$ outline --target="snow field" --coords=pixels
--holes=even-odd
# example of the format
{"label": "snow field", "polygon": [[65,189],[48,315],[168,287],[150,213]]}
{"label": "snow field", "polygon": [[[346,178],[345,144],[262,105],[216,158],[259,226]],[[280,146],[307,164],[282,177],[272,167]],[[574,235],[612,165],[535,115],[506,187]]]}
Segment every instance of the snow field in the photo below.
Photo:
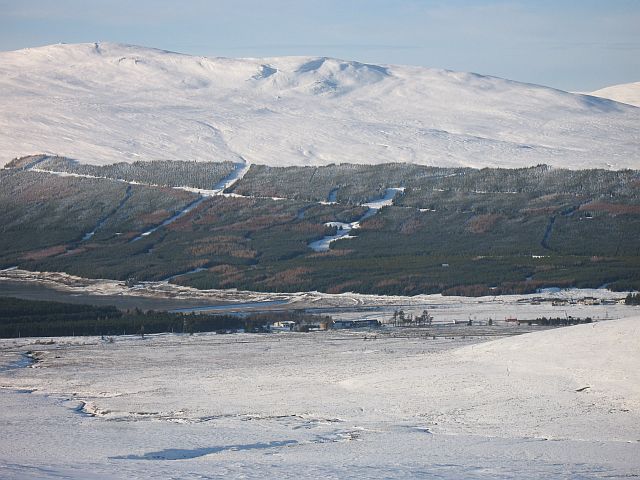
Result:
{"label": "snow field", "polygon": [[7,414],[6,440],[0,442],[0,470],[18,478],[52,478],[59,473],[71,478],[161,475],[178,477],[219,476],[257,478],[261,476],[351,478],[421,478],[430,474],[445,478],[595,478],[627,476],[640,469],[639,416],[640,317],[551,330],[493,341],[376,337],[336,333],[216,336],[208,334],[190,336],[166,335],[118,338],[112,344],[95,338],[57,339],[55,345],[35,345],[32,339],[3,340],[1,363],[13,362],[20,351],[38,350],[35,367],[0,371],[0,402]]}
{"label": "snow field", "polygon": [[566,168],[637,168],[640,157],[640,110],[622,103],[494,77],[409,66],[372,65],[329,58],[289,57],[254,59],[233,59],[196,57],[128,45],[105,43],[50,46],[0,53],[0,166],[15,157],[38,153],[53,153],[96,164],[141,160],[197,160],[246,162],[273,165],[324,165],[332,163],[362,163],[411,162],[438,166],[519,167],[544,163]]}

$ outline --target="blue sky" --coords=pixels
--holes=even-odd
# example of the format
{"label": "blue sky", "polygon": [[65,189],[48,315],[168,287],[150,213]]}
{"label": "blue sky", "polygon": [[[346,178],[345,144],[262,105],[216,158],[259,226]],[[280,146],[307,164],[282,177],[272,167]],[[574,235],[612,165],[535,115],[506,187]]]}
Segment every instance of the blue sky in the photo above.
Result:
{"label": "blue sky", "polygon": [[563,0],[509,1],[475,0],[204,0],[107,0],[88,2],[84,0],[0,0],[0,51],[57,43],[111,41],[135,44],[200,55],[232,56],[321,55],[377,63],[412,64],[487,74],[577,91],[588,91],[612,84],[640,81],[640,0]]}

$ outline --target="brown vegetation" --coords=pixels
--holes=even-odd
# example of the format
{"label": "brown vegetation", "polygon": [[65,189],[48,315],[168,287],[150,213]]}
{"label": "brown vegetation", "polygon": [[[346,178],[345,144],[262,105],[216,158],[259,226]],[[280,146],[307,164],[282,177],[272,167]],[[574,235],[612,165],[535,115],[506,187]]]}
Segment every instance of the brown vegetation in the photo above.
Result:
{"label": "brown vegetation", "polygon": [[626,214],[640,214],[640,205],[624,204],[617,204],[601,202],[592,202],[580,206],[580,210],[582,211],[603,212],[614,216]]}
{"label": "brown vegetation", "polygon": [[217,281],[219,288],[232,288],[236,286],[241,281],[243,277],[243,273],[241,269],[232,265],[224,264],[210,268],[208,271],[217,275],[218,276]]}
{"label": "brown vegetation", "polygon": [[478,215],[471,219],[468,224],[468,230],[473,233],[480,234],[486,233],[493,229],[493,228],[502,217],[501,215],[495,214],[485,214],[483,215]]}
{"label": "brown vegetation", "polygon": [[38,260],[49,257],[62,254],[66,251],[66,245],[57,245],[54,246],[38,250],[27,252],[21,257],[28,260]]}
{"label": "brown vegetation", "polygon": [[418,216],[415,216],[404,222],[403,222],[398,232],[405,235],[410,235],[415,233],[424,227],[423,223]]}
{"label": "brown vegetation", "polygon": [[345,282],[341,283],[328,288],[326,293],[343,293],[351,291],[358,291],[358,288],[361,284],[361,282],[357,280],[352,280]]}
{"label": "brown vegetation", "polygon": [[195,256],[201,256],[214,255],[223,256],[225,255],[237,258],[248,259],[257,257],[257,252],[251,249],[246,246],[246,240],[241,238],[230,236],[219,236],[199,241],[195,244],[189,247],[189,253]]}
{"label": "brown vegetation", "polygon": [[269,278],[263,282],[265,286],[277,289],[282,286],[294,286],[303,282],[307,279],[312,270],[306,267],[297,267],[281,271],[274,274]]}
{"label": "brown vegetation", "polygon": [[167,210],[163,209],[158,209],[151,212],[147,213],[138,217],[138,219],[142,224],[147,225],[153,225],[161,223],[168,218],[171,214]]}

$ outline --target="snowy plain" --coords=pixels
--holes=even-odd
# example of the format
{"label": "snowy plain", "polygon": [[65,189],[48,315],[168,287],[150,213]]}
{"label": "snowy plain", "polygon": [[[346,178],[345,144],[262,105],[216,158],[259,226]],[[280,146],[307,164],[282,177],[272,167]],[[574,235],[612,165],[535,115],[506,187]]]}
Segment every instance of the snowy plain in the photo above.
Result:
{"label": "snowy plain", "polygon": [[[0,341],[0,407],[3,411],[3,437],[0,443],[0,475],[4,478],[477,478],[624,478],[636,475],[640,468],[640,316],[630,318],[549,330],[487,342],[472,338],[446,339],[406,338],[358,333],[267,334],[119,337],[112,343],[96,338],[58,338],[52,343],[26,339]],[[26,368],[23,352],[31,350],[35,363]]]}
{"label": "snowy plain", "polygon": [[194,160],[247,162],[274,165],[320,165],[334,163],[411,162],[438,166],[519,167],[544,163],[566,168],[638,168],[640,157],[640,109],[605,99],[487,76],[418,67],[368,64],[321,57],[289,57],[254,59],[204,58],[121,44],[103,43],[48,46],[0,53],[0,166],[15,157],[39,153],[57,154],[95,164],[142,160]]}
{"label": "snowy plain", "polygon": [[[640,469],[640,320],[637,308],[616,303],[625,295],[605,290],[549,290],[538,294],[473,298],[433,295],[398,297],[310,292],[275,294],[227,290],[202,291],[158,281],[129,286],[120,281],[86,279],[65,274],[8,269],[0,272],[0,285],[10,282],[49,288],[68,296],[91,295],[110,298],[169,299],[199,305],[228,305],[228,311],[246,311],[247,306],[272,302],[276,308],[324,309],[336,318],[374,318],[387,321],[397,308],[416,314],[427,308],[435,320],[431,335],[409,334],[386,327],[382,332],[318,332],[309,334],[157,335],[116,337],[113,342],[103,338],[9,339],[0,341],[0,406],[3,412],[3,437],[0,443],[0,478],[296,478],[625,478]],[[590,316],[602,321],[593,324],[553,329],[488,342],[485,335],[443,333],[438,326],[469,318],[481,322],[490,317],[500,324],[507,315],[524,319],[540,316]],[[567,304],[553,307],[551,300],[570,302],[588,296],[608,301],[606,305]],[[509,336],[523,328],[503,325],[495,330]]]}

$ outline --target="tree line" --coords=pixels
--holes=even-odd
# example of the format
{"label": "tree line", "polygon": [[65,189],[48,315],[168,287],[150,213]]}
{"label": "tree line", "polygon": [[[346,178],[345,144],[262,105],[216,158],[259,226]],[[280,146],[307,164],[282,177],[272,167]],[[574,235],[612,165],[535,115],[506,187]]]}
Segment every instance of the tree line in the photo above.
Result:
{"label": "tree line", "polygon": [[640,293],[629,293],[625,299],[625,304],[628,305],[640,305]]}
{"label": "tree line", "polygon": [[0,337],[6,338],[30,337],[139,335],[168,332],[189,334],[203,332],[216,332],[225,333],[231,331],[264,332],[268,331],[268,325],[276,321],[293,321],[297,323],[317,323],[320,317],[296,311],[288,312],[258,313],[246,315],[220,314],[188,314],[164,311],[143,311],[137,308],[130,310],[120,310],[113,306],[104,306],[82,305],[59,302],[20,299],[8,297],[0,297]]}

